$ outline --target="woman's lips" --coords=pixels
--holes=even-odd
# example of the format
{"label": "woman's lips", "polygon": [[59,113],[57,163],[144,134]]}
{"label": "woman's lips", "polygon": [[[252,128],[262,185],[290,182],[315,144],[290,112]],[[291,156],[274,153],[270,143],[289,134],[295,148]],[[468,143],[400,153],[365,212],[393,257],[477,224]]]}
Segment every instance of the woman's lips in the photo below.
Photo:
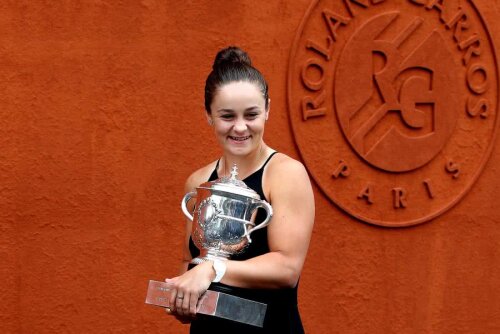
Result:
{"label": "woman's lips", "polygon": [[235,142],[239,142],[237,143],[243,142],[249,139],[251,137],[249,136],[241,136],[237,137],[233,136],[228,136],[228,138]]}

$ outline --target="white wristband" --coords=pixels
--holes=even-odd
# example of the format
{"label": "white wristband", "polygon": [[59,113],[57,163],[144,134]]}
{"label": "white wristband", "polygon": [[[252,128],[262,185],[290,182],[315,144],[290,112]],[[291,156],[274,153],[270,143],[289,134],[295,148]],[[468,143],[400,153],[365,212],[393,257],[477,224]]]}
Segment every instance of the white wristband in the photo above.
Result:
{"label": "white wristband", "polygon": [[216,274],[216,275],[212,282],[216,283],[220,282],[224,275],[226,271],[226,263],[223,261],[217,259],[213,259],[213,268]]}

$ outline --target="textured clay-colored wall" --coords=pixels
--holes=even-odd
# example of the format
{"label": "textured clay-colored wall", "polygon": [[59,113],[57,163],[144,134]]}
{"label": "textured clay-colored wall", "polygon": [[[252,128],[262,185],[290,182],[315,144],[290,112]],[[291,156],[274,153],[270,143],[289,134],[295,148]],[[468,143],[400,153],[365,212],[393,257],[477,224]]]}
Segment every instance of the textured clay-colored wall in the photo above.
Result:
{"label": "textured clay-colored wall", "polygon": [[[495,44],[500,45],[498,1],[458,1],[465,7],[475,5],[482,18],[472,15],[473,24],[486,23],[481,33],[484,60],[491,86],[486,96],[491,106],[484,123],[489,127],[475,139],[473,128],[464,125],[450,156],[463,158],[461,180],[470,180],[470,188],[451,187],[463,194],[454,206],[430,221],[408,227],[383,227],[372,222],[407,222],[434,214],[441,206],[439,194],[446,194],[446,181],[432,183],[436,201],[408,198],[407,208],[397,208],[390,203],[382,209],[383,197],[366,208],[369,195],[379,194],[398,185],[376,179],[386,174],[395,179],[404,173],[368,169],[369,164],[353,165],[349,181],[360,175],[374,181],[373,193],[349,200],[349,186],[335,188],[323,174],[325,165],[333,172],[340,156],[327,156],[339,148],[317,138],[336,133],[332,128],[306,129],[318,119],[300,120],[300,97],[306,84],[300,82],[300,69],[308,57],[299,52],[304,36],[326,37],[309,25],[322,1],[141,1],[11,1],[0,4],[0,235],[0,332],[5,333],[185,333],[189,330],[157,308],[143,304],[148,280],[175,275],[180,258],[184,218],[180,210],[184,179],[197,167],[217,158],[220,154],[203,114],[203,84],[217,49],[234,43],[249,51],[256,66],[267,76],[271,89],[271,116],[266,129],[267,142],[275,148],[305,162],[314,179],[317,217],[309,255],[301,278],[299,304],[307,333],[500,333],[500,246],[500,213],[496,205],[500,156],[500,144],[495,137],[498,90]],[[424,17],[423,1],[358,1],[369,5],[365,8],[349,1],[357,18],[339,29],[333,52],[341,51],[340,45],[374,13],[407,8]],[[320,82],[322,64],[305,73],[312,84]],[[372,214],[369,208],[378,208],[370,223],[352,216]],[[475,183],[476,159],[486,163]],[[456,70],[461,90],[466,89],[463,71]],[[472,89],[480,90],[480,82],[472,82]],[[340,77],[347,64],[334,72]],[[448,167],[449,177],[455,176],[453,166]],[[472,97],[481,98],[484,92],[475,92]],[[490,160],[483,158],[491,146]],[[356,196],[363,185],[355,184]],[[331,1],[333,8],[344,2]],[[333,143],[344,142],[341,135]],[[420,169],[409,174],[420,176]],[[462,103],[462,94],[454,95]],[[357,89],[351,82],[346,88]],[[484,37],[487,29],[492,39]]]}

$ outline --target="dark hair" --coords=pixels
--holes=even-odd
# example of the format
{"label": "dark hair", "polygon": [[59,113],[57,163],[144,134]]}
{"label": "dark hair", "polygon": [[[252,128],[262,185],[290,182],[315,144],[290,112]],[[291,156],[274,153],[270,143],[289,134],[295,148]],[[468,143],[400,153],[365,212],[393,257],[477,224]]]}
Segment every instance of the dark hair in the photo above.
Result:
{"label": "dark hair", "polygon": [[262,74],[255,68],[251,64],[250,58],[246,52],[239,48],[234,46],[231,46],[219,51],[215,58],[211,72],[207,78],[205,88],[205,108],[208,113],[211,114],[210,106],[217,89],[222,85],[233,82],[244,81],[257,84],[265,100],[265,108],[268,109],[268,86]]}

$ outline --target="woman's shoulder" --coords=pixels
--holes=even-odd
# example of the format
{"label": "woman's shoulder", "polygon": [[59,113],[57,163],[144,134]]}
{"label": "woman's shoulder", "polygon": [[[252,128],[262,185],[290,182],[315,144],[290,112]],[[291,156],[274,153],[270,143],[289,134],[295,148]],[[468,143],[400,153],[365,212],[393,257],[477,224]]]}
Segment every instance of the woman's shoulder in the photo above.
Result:
{"label": "woman's shoulder", "polygon": [[216,167],[217,163],[217,160],[216,160],[195,171],[187,178],[185,186],[185,191],[191,191],[193,190],[201,184],[207,181],[212,173]]}
{"label": "woman's shoulder", "polygon": [[[312,198],[312,188],[308,173],[304,165],[299,161],[283,153],[278,153],[270,161],[266,170],[263,183],[266,196],[269,200],[275,204],[278,199],[282,199],[288,202],[291,198],[295,198],[297,202],[304,202]],[[297,189],[302,189],[299,192],[295,191]]]}
{"label": "woman's shoulder", "polygon": [[274,174],[280,174],[284,172],[301,173],[306,172],[304,165],[299,161],[281,152],[277,152],[274,156],[270,161],[268,168],[270,173],[271,172]]}
{"label": "woman's shoulder", "polygon": [[300,178],[305,180],[309,180],[308,174],[306,169],[304,165],[299,161],[283,153],[276,153],[273,157],[269,162],[267,167],[266,174],[267,182],[274,183],[275,180],[278,184],[287,180],[293,180],[296,178]]}

